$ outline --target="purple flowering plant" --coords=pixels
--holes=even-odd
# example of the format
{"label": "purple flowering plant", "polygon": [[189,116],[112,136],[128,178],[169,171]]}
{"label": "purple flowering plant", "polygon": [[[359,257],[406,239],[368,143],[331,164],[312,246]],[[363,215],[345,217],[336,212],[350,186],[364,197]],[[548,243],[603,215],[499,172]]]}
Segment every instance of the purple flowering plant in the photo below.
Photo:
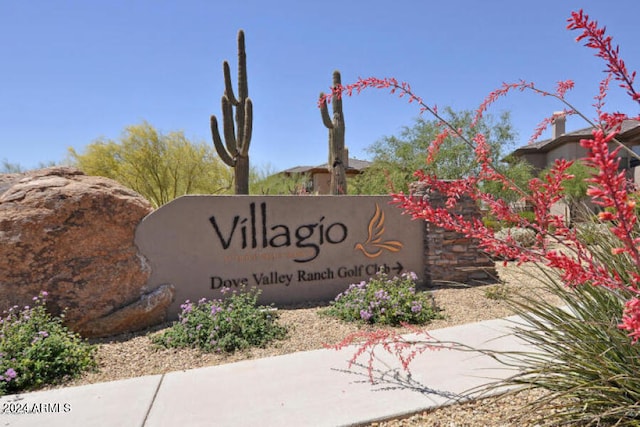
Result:
{"label": "purple flowering plant", "polygon": [[95,357],[95,347],[88,344],[82,338],[70,331],[64,326],[60,317],[52,316],[45,308],[47,293],[43,291],[32,299],[32,304],[21,307],[15,305],[0,315],[0,395],[13,393],[46,385],[61,383],[68,379],[73,378],[96,366]]}
{"label": "purple flowering plant", "polygon": [[223,298],[209,300],[203,297],[196,303],[187,300],[180,306],[182,310],[177,321],[169,328],[151,337],[152,342],[160,347],[169,348],[196,348],[206,352],[228,353],[252,347],[263,347],[275,340],[284,338],[287,333],[287,329],[277,323],[278,314],[272,306],[260,306],[256,303],[260,292],[253,290],[236,290],[224,289]]}
{"label": "purple flowering plant", "polygon": [[411,271],[398,276],[390,277],[381,271],[367,281],[352,284],[332,301],[324,313],[348,321],[359,321],[372,324],[381,324],[397,326],[404,323],[411,324],[425,324],[440,316],[439,312],[430,293],[417,291],[416,286],[417,275]]}

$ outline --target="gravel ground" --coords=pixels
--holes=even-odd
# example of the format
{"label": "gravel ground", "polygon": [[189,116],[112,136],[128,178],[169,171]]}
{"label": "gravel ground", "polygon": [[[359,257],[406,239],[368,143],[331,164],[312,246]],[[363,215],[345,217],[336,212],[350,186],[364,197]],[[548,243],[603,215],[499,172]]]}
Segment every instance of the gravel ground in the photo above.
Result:
{"label": "gravel ground", "polygon": [[[288,337],[263,349],[253,349],[228,355],[208,354],[188,349],[158,349],[152,345],[149,336],[169,326],[164,325],[136,334],[130,334],[94,341],[98,346],[97,358],[99,369],[64,385],[81,385],[202,367],[322,348],[326,344],[338,344],[346,335],[359,330],[376,329],[365,325],[351,324],[317,314],[322,307],[317,305],[279,309],[280,322],[289,328]],[[513,314],[501,297],[506,293],[520,293],[545,297],[526,271],[510,265],[505,267],[500,263],[497,267],[501,280],[505,283],[472,287],[460,286],[443,287],[433,291],[436,305],[441,309],[444,318],[433,321],[427,328],[434,329],[507,316]],[[419,414],[400,420],[392,420],[371,425],[388,427],[407,426],[536,426],[535,419],[529,416],[517,419],[517,411],[527,402],[539,398],[540,391],[531,391],[500,398],[489,398],[463,404],[458,404]]]}

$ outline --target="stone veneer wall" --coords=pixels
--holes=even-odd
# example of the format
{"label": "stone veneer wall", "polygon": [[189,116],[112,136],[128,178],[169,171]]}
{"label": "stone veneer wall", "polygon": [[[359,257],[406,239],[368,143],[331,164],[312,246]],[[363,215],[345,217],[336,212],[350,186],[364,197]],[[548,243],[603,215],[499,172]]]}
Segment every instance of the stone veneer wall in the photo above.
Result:
{"label": "stone veneer wall", "polygon": [[[453,282],[471,284],[475,284],[494,282],[497,277],[494,261],[478,247],[478,242],[459,233],[443,229],[425,221],[424,226],[424,260],[425,264],[424,279],[425,286],[430,287]],[[427,188],[423,183],[417,182],[410,185],[411,194],[415,197],[428,198],[434,206],[444,206],[445,202],[444,196]],[[455,213],[467,217],[480,217],[481,213],[475,202],[470,197],[464,197],[458,202]]]}

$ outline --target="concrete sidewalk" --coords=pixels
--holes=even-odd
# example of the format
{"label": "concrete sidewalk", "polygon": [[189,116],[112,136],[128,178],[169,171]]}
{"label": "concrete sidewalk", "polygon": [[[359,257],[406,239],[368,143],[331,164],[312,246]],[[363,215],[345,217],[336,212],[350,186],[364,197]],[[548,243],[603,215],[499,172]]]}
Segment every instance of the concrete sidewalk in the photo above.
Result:
{"label": "concrete sidewalk", "polygon": [[[412,376],[408,378],[396,360],[388,356],[380,348],[376,384],[370,384],[366,367],[354,366],[349,370],[347,362],[355,352],[352,347],[341,351],[318,350],[190,370],[75,387],[0,397],[0,426],[129,426],[133,427],[264,426],[344,426],[365,424],[374,421],[406,415],[472,397],[464,392],[472,388],[514,374],[498,362],[482,353],[451,350],[429,351],[417,357],[411,366]],[[523,350],[525,345],[508,332],[515,318],[511,317],[430,331],[433,337],[442,341],[458,342],[476,348],[499,350]],[[39,410],[41,413],[14,413]],[[360,361],[365,365],[368,360],[364,356]]]}

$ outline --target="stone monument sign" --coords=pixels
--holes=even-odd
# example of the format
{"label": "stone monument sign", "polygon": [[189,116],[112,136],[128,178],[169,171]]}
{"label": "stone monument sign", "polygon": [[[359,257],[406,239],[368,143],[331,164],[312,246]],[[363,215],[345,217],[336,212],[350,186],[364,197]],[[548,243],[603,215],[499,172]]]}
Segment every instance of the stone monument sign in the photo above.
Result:
{"label": "stone monument sign", "polygon": [[413,221],[398,208],[389,204],[389,196],[183,196],[150,213],[137,227],[135,243],[151,264],[152,272],[147,285],[152,288],[168,283],[175,287],[175,299],[169,310],[169,318],[176,318],[184,301],[221,297],[223,288],[257,287],[261,292],[260,302],[280,305],[332,299],[351,284],[366,280],[382,269],[391,276],[414,271],[421,282],[424,273],[423,224],[419,221]]}

